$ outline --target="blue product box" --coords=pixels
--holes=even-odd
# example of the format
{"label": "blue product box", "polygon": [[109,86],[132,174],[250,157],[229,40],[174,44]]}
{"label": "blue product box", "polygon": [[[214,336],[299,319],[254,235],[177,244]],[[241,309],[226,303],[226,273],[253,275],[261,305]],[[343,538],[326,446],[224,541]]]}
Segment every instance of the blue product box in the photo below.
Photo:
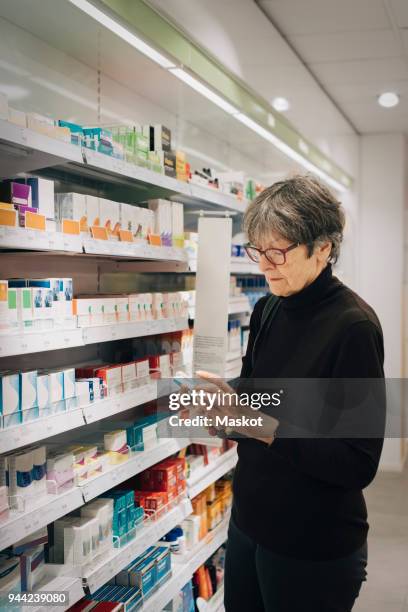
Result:
{"label": "blue product box", "polygon": [[143,597],[146,597],[154,588],[157,582],[156,573],[156,563],[154,559],[149,556],[139,563],[132,566],[129,571],[130,579],[130,585],[138,587],[141,589]]}
{"label": "blue product box", "polygon": [[151,553],[151,558],[155,560],[156,566],[156,579],[157,583],[164,579],[171,571],[171,555],[169,547],[163,547],[159,546]]}
{"label": "blue product box", "polygon": [[11,288],[25,288],[28,286],[27,283],[27,279],[9,279],[8,282],[8,287]]}
{"label": "blue product box", "polygon": [[114,535],[120,538],[127,533],[127,515],[126,508],[123,508],[119,510],[114,509],[113,521],[112,523],[113,535]]}
{"label": "blue product box", "polygon": [[32,370],[34,371],[22,372],[19,373],[19,387],[20,405],[22,411],[29,410],[38,406],[37,393],[37,370]]}
{"label": "blue product box", "polygon": [[71,134],[71,143],[77,145],[81,146],[83,141],[83,127],[77,124],[61,120],[59,120],[57,124],[61,127],[66,127],[70,130]]}
{"label": "blue product box", "polygon": [[135,526],[141,525],[143,523],[144,517],[144,509],[141,507],[135,506],[134,509]]}
{"label": "blue product box", "polygon": [[142,593],[140,588],[130,587],[131,588],[126,588],[126,592],[122,594],[120,598],[114,600],[124,604],[124,612],[131,612],[140,608],[142,604]]}

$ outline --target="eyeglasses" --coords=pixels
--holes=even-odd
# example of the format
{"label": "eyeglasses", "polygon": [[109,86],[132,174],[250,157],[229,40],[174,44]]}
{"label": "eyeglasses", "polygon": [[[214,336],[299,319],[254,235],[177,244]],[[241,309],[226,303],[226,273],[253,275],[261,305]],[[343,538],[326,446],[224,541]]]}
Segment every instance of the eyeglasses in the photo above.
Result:
{"label": "eyeglasses", "polygon": [[257,248],[249,243],[244,246],[245,250],[249,258],[253,261],[257,263],[259,262],[262,255],[265,255],[266,259],[271,263],[275,265],[282,265],[286,263],[286,253],[296,248],[301,243],[295,243],[284,249],[275,248],[271,248],[264,250]]}

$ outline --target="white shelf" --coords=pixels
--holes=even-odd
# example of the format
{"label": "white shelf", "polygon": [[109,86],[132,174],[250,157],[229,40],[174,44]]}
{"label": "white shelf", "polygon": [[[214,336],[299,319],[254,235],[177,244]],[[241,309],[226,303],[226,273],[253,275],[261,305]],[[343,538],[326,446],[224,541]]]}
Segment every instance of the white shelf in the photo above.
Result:
{"label": "white shelf", "polygon": [[154,380],[122,394],[106,398],[76,409],[63,412],[17,426],[0,430],[0,454],[19,448],[74,429],[100,420],[138,406],[157,398],[157,384]]}
{"label": "white shelf", "polygon": [[83,505],[84,501],[81,491],[77,486],[64,493],[59,495],[47,495],[37,500],[31,500],[27,504],[28,508],[24,512],[10,511],[10,515],[8,519],[0,523],[0,551],[30,534]]}
{"label": "white shelf", "polygon": [[40,330],[35,332],[2,334],[0,336],[0,357],[16,355],[20,355],[53,350],[70,348],[84,345],[83,330],[79,328],[64,330],[55,329],[49,330]]}
{"label": "white shelf", "polygon": [[108,325],[85,327],[66,330],[53,329],[33,332],[4,334],[0,335],[0,357],[27,354],[46,351],[63,349],[101,342],[152,335],[184,330],[189,327],[187,319],[182,318],[120,323]]}
{"label": "white shelf", "polygon": [[113,549],[111,553],[101,561],[92,562],[92,568],[86,569],[83,573],[83,578],[91,593],[93,593],[129,564],[149,547],[153,545],[170,530],[186,518],[192,511],[191,501],[186,497],[175,507],[171,509],[158,519],[154,521],[152,520],[147,521],[147,525],[141,528],[136,528],[136,537],[130,542],[118,549]]}
{"label": "white shelf", "polygon": [[85,345],[122,339],[140,337],[171,332],[180,331],[188,328],[188,320],[183,318],[169,319],[120,323],[113,325],[107,325],[86,327],[82,328],[83,332],[83,341]]}
{"label": "white shelf", "polygon": [[172,571],[172,577],[167,581],[151,596],[145,600],[141,609],[146,612],[156,612],[163,609],[169,601],[175,597],[182,587],[189,581],[196,570],[226,541],[229,521],[229,513],[218,526],[213,530],[191,551],[179,558],[178,563],[173,556],[172,559],[173,564]]}
{"label": "white shelf", "polygon": [[[235,274],[256,275],[263,276],[259,269],[257,265],[246,258],[240,257],[231,257],[230,268],[230,273]],[[197,273],[197,259],[190,257],[188,263],[190,272]]]}
{"label": "white shelf", "polygon": [[178,439],[161,440],[155,447],[149,450],[134,453],[130,459],[116,466],[112,466],[105,472],[100,475],[88,480],[79,487],[82,492],[85,503],[89,501],[120,483],[132,477],[180,450],[189,444],[188,440]]}
{"label": "white shelf", "polygon": [[83,163],[81,148],[77,146],[46,136],[34,131],[16,125],[7,121],[0,120],[0,140],[3,144],[0,154],[0,178],[8,178],[18,173],[31,171],[50,166],[55,166],[65,162]]}
{"label": "white shelf", "polygon": [[85,423],[83,411],[79,409],[78,409],[63,412],[50,416],[45,419],[39,419],[13,427],[0,430],[0,454],[8,452],[27,445],[35,443],[49,437],[83,426]]}
{"label": "white shelf", "polygon": [[14,228],[0,226],[0,249],[66,253],[81,255],[86,254],[97,256],[166,262],[178,262],[187,264],[187,252],[183,248],[163,246],[155,246],[144,243],[113,241],[115,240],[100,240],[85,236],[73,236],[57,232],[25,229],[18,227]]}
{"label": "white shelf", "polygon": [[9,249],[26,250],[59,252],[78,253],[82,253],[82,238],[79,236],[73,236],[57,232],[34,230],[19,228],[4,227],[0,226],[0,249]]}
{"label": "white shelf", "polygon": [[236,465],[237,459],[237,449],[234,447],[221,455],[207,466],[197,469],[187,481],[188,488],[190,497],[192,498],[200,493],[210,485],[232,469]]}
{"label": "white shelf", "polygon": [[135,388],[125,393],[110,397],[100,401],[94,402],[82,408],[84,416],[85,423],[89,424],[138,406],[157,398],[157,383],[153,381]]}
{"label": "white shelf", "polygon": [[[230,297],[229,301],[228,310],[228,315],[235,314],[246,313],[251,311],[251,309],[248,298],[245,296],[240,297]],[[194,320],[195,316],[195,305],[189,307],[189,318]]]}
{"label": "white shelf", "polygon": [[85,175],[131,186],[135,189],[141,187],[144,193],[144,198],[149,197],[148,191],[149,187],[154,191],[160,190],[164,196],[194,206],[210,205],[242,213],[246,209],[247,201],[238,199],[234,196],[209,187],[184,182],[107,155],[48,137],[31,130],[17,126],[4,120],[0,120],[0,140],[3,144],[3,150],[0,150],[1,176],[5,178],[21,172],[33,171],[49,167],[57,167],[74,175]]}
{"label": "white shelf", "polygon": [[46,606],[23,606],[22,609],[26,612],[40,612],[45,610],[43,609],[59,611],[62,612],[67,610],[84,597],[84,591],[81,579],[64,576],[56,577],[49,576],[45,578],[40,586],[36,587],[35,592],[41,592],[41,591],[61,593],[62,592],[66,592],[68,596],[68,601],[64,604],[56,606],[49,604]]}

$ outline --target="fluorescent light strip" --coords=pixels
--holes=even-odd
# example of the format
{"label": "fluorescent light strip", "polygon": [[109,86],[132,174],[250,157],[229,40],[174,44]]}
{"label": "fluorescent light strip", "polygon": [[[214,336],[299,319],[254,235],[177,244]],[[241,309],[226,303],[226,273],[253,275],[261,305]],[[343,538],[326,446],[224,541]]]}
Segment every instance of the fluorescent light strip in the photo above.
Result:
{"label": "fluorescent light strip", "polygon": [[169,71],[178,78],[185,83],[229,114],[234,115],[240,111],[220,96],[214,92],[183,69],[179,68],[171,68]]}
{"label": "fluorescent light strip", "polygon": [[307,170],[316,174],[332,187],[341,192],[345,192],[347,190],[344,184],[341,183],[329,175],[320,168],[298,153],[276,136],[242,113],[240,113],[233,115],[236,119],[248,127],[275,146],[279,150],[290,158],[298,163]]}
{"label": "fluorescent light strip", "polygon": [[174,67],[176,64],[154,49],[130,31],[86,0],[69,0],[69,2],[84,12],[126,42],[148,57],[163,68],[168,69]]}

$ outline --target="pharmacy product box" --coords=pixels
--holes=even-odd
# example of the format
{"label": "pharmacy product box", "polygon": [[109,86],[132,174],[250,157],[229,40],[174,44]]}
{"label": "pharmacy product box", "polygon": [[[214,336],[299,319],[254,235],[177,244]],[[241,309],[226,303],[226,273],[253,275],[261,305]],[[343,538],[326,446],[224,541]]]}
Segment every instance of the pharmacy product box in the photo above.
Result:
{"label": "pharmacy product box", "polygon": [[87,327],[92,325],[92,299],[82,298],[74,298],[72,304],[72,309],[73,315],[77,317],[78,327]]}
{"label": "pharmacy product box", "polygon": [[29,207],[31,208],[31,187],[27,184],[14,181],[4,181],[0,183],[0,201],[13,203],[15,205],[20,206],[18,205]]}
{"label": "pharmacy product box", "polygon": [[51,403],[61,402],[64,398],[64,376],[63,371],[48,371],[49,383],[49,389],[50,399]]}
{"label": "pharmacy product box", "polygon": [[109,366],[106,366],[99,369],[95,372],[95,375],[103,380],[104,384],[108,394],[120,393],[122,390],[122,374],[121,365],[113,365]]}
{"label": "pharmacy product box", "polygon": [[9,282],[6,280],[0,280],[0,329],[7,329],[9,325],[9,317],[8,296],[8,290]]}
{"label": "pharmacy product box", "polygon": [[176,202],[171,203],[171,209],[172,221],[171,221],[173,237],[176,237],[184,240],[184,208],[183,204]]}
{"label": "pharmacy product box", "polygon": [[20,556],[21,587],[22,591],[33,591],[45,575],[45,560],[44,545],[42,544],[27,551]]}
{"label": "pharmacy product box", "polygon": [[116,323],[116,299],[113,297],[101,296],[102,305],[103,311],[103,320],[104,324],[112,324]]}
{"label": "pharmacy product box", "polygon": [[[155,125],[153,126],[149,126],[150,150],[159,152],[160,151],[171,151],[171,131],[166,127],[162,125]],[[144,129],[144,134],[147,135],[147,125]]]}
{"label": "pharmacy product box", "polygon": [[11,289],[9,288],[7,293],[8,305],[7,325],[10,329],[10,330],[14,329],[16,331],[21,325],[19,318],[19,310],[17,300],[17,289]]}
{"label": "pharmacy product box", "polygon": [[31,187],[32,207],[37,209],[39,213],[49,219],[55,219],[54,189],[54,182],[52,181],[41,178],[27,178],[27,184]]}
{"label": "pharmacy product box", "polygon": [[86,208],[87,222],[89,227],[96,226],[100,225],[100,215],[99,198],[96,196],[86,195]]}
{"label": "pharmacy product box", "polygon": [[157,546],[155,550],[151,553],[150,558],[155,560],[156,566],[156,578],[157,584],[168,575],[171,570],[171,557],[170,548],[162,546]]}
{"label": "pharmacy product box", "polygon": [[71,398],[75,396],[75,368],[64,369],[63,372],[64,398],[65,399]]}
{"label": "pharmacy product box", "polygon": [[21,423],[21,417],[20,394],[19,384],[20,382],[18,373],[4,372],[0,372],[0,413],[3,417],[3,421],[4,427],[12,426]]}
{"label": "pharmacy product box", "polygon": [[147,359],[139,359],[135,361],[136,369],[136,376],[138,379],[142,379],[148,377],[150,372],[149,367],[149,360]]}
{"label": "pharmacy product box", "polygon": [[163,151],[158,153],[158,155],[160,160],[160,164],[163,166],[165,175],[171,177],[176,178],[176,156],[174,151]]}
{"label": "pharmacy product box", "polygon": [[68,193],[60,193],[55,196],[56,206],[58,217],[61,222],[64,219],[74,220],[79,222],[81,231],[86,232],[88,228],[87,223],[86,195],[70,192]]}
{"label": "pharmacy product box", "polygon": [[34,371],[20,372],[19,375],[19,383],[20,401],[21,411],[29,410],[37,406],[38,406],[37,395],[37,372],[35,369]]}
{"label": "pharmacy product box", "polygon": [[125,322],[129,321],[129,301],[128,296],[116,296],[115,299],[115,304],[116,322],[120,323],[121,322]]}
{"label": "pharmacy product box", "polygon": [[135,380],[136,376],[136,367],[135,362],[130,362],[121,365],[122,369],[122,381],[124,384],[132,381]]}
{"label": "pharmacy product box", "polygon": [[60,127],[69,129],[70,133],[71,143],[81,147],[83,140],[83,130],[82,126],[74,123],[61,120],[57,121]]}
{"label": "pharmacy product box", "polygon": [[39,409],[42,409],[49,405],[50,401],[49,375],[44,373],[38,373],[37,378],[37,401]]}

